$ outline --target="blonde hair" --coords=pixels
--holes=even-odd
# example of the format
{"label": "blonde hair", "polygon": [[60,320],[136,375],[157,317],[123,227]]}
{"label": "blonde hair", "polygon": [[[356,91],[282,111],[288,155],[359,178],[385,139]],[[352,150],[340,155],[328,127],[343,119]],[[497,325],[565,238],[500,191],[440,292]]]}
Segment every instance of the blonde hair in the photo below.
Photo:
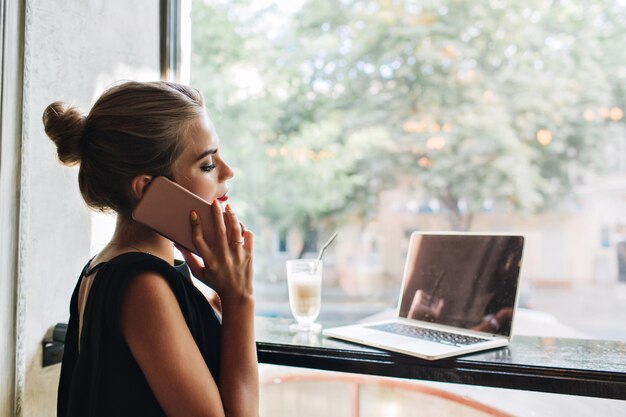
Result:
{"label": "blonde hair", "polygon": [[129,216],[135,203],[135,198],[131,190],[131,180],[138,175],[165,176],[172,178],[172,166],[183,150],[182,138],[190,124],[205,114],[204,101],[199,91],[191,87],[173,83],[161,82],[126,82],[115,86],[104,92],[96,102],[87,116],[83,116],[75,107],[67,106],[60,102],[51,103],[42,114],[45,132],[56,145],[59,160],[66,165],[80,165],[78,179],[81,193],[88,206],[99,211],[114,211],[125,216]]}

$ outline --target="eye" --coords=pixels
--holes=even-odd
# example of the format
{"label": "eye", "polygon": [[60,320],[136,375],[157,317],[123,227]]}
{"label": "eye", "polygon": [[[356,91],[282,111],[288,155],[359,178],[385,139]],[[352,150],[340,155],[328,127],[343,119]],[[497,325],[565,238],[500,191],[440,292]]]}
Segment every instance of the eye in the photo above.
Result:
{"label": "eye", "polygon": [[213,163],[205,165],[204,165],[200,168],[203,172],[207,173],[212,171],[212,170],[217,166]]}

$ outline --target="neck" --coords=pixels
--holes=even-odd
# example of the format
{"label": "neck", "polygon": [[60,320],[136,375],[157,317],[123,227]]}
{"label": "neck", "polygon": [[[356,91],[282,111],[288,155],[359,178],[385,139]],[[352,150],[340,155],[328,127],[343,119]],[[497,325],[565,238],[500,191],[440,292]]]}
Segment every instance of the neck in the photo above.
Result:
{"label": "neck", "polygon": [[125,218],[118,216],[115,231],[109,243],[108,247],[118,252],[139,251],[152,254],[163,259],[173,265],[174,255],[174,247],[172,242],[145,226],[131,219]]}

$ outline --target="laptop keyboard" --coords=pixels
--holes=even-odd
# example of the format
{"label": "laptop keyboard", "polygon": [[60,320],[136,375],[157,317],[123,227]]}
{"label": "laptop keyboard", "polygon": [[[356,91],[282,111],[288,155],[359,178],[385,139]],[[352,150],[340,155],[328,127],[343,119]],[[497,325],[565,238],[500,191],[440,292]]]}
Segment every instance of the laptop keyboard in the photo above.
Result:
{"label": "laptop keyboard", "polygon": [[451,333],[432,329],[411,326],[400,323],[387,323],[383,324],[367,326],[366,327],[390,333],[407,336],[419,339],[426,340],[443,344],[457,346],[466,346],[487,341],[488,339]]}

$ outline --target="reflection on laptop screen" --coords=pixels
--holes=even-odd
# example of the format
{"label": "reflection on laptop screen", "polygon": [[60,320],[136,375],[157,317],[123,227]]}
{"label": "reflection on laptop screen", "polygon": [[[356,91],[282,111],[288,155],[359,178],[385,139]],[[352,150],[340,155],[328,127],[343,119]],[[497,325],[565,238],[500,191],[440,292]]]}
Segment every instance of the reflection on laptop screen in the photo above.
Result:
{"label": "reflection on laptop screen", "polygon": [[399,317],[425,321],[508,336],[510,335],[513,310],[515,303],[523,245],[523,236],[445,235],[420,235],[416,233],[412,235],[405,271],[404,284],[400,305]]}

